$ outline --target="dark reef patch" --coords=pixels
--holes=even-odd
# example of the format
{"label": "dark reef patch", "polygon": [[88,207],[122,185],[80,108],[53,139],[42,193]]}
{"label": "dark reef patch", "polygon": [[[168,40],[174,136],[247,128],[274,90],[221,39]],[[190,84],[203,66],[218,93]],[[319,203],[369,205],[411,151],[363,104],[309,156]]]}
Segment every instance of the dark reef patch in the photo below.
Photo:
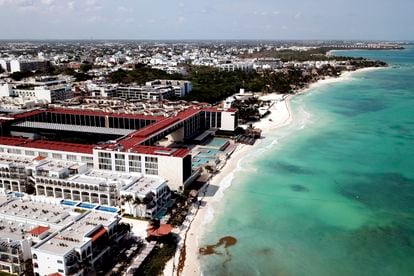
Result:
{"label": "dark reef patch", "polygon": [[290,185],[290,186],[293,191],[300,192],[309,192],[309,189],[306,187],[301,185],[295,184],[294,185]]}
{"label": "dark reef patch", "polygon": [[295,165],[282,162],[271,163],[272,166],[275,170],[289,173],[296,174],[302,174],[306,175],[313,174],[313,172],[309,169],[306,168],[302,166]]}
{"label": "dark reef patch", "polygon": [[[414,181],[401,174],[389,172],[391,173],[359,174],[358,175],[359,180],[355,180],[351,183],[345,183],[339,187],[339,193],[346,197],[360,202],[372,208],[390,211],[398,211],[398,213],[402,210],[406,210],[408,213],[414,211]],[[353,174],[354,178],[357,174]]]}

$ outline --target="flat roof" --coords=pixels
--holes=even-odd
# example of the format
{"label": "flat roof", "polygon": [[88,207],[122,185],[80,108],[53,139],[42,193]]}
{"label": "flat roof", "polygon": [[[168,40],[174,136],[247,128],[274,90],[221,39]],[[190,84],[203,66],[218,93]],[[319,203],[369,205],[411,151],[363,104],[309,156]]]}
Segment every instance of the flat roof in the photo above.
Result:
{"label": "flat roof", "polygon": [[190,150],[186,148],[171,148],[163,147],[151,146],[147,146],[137,145],[139,146],[134,146],[129,149],[128,148],[128,152],[135,153],[152,155],[167,156],[179,157],[183,157],[187,156],[190,152]]}
{"label": "flat roof", "polygon": [[93,212],[89,212],[80,218],[72,224],[57,233],[48,239],[34,247],[35,249],[48,252],[55,254],[64,255],[73,250],[81,246],[88,241],[93,239],[95,233],[105,227],[107,227],[117,220],[117,214],[102,213]]}
{"label": "flat roof", "polygon": [[115,128],[98,127],[90,126],[81,126],[77,125],[65,124],[50,123],[40,122],[25,121],[23,122],[14,123],[13,126],[22,127],[36,128],[56,130],[88,133],[103,134],[115,135],[124,136],[129,134],[135,131],[135,130]]}
{"label": "flat roof", "polygon": [[27,200],[16,199],[0,206],[0,218],[11,219],[17,221],[31,221],[37,224],[50,225],[63,226],[71,222],[74,217],[71,214],[71,209],[60,205],[56,205]]}
{"label": "flat roof", "polygon": [[71,143],[51,141],[45,140],[34,140],[26,138],[0,136],[0,145],[25,147],[41,149],[50,150],[70,152],[78,153],[91,154],[93,153],[93,149],[94,145],[82,144]]}
{"label": "flat roof", "polygon": [[164,117],[160,116],[154,116],[138,114],[119,113],[113,112],[96,111],[92,110],[85,109],[81,109],[59,108],[54,108],[52,109],[48,109],[47,112],[54,113],[66,114],[81,115],[103,116],[106,116],[118,118],[140,119],[148,120],[152,120],[156,121],[164,119]]}
{"label": "flat roof", "polygon": [[163,178],[157,177],[151,177],[145,176],[147,177],[142,177],[137,181],[131,185],[128,186],[121,189],[121,193],[124,192],[129,192],[141,197],[142,198],[144,197],[152,191],[157,189],[161,185],[166,182]]}
{"label": "flat roof", "polygon": [[141,177],[128,174],[122,173],[117,173],[109,171],[95,170],[89,170],[87,173],[81,174],[76,175],[69,179],[69,181],[78,182],[78,183],[87,184],[98,185],[102,184],[106,186],[108,182],[112,182],[115,184],[119,183],[123,186],[124,185],[130,185],[135,182]]}

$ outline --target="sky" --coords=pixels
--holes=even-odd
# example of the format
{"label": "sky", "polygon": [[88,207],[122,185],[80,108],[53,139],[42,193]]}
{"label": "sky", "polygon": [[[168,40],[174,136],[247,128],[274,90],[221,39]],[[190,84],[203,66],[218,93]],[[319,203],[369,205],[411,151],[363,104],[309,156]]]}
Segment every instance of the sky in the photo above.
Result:
{"label": "sky", "polygon": [[274,40],[295,39],[311,39],[400,40],[414,40],[414,0],[209,0],[0,0],[0,39],[174,39],[270,39]]}

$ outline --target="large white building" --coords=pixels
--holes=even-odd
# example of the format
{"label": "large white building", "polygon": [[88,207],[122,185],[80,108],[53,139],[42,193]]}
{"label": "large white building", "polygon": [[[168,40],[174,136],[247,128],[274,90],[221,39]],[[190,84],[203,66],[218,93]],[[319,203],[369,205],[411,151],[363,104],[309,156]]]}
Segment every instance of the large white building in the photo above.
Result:
{"label": "large white building", "polygon": [[23,59],[14,59],[10,61],[10,72],[12,73],[17,72],[34,71],[39,70],[43,70],[43,71],[47,70],[51,63],[47,60],[41,59],[29,59],[31,60]]}
{"label": "large white building", "polygon": [[88,83],[87,87],[90,94],[95,97],[118,97],[126,99],[149,100],[154,100],[159,101],[176,97],[183,97],[191,92],[192,88],[191,82],[183,80],[156,80],[148,82],[144,86],[136,85],[131,85],[125,86]]}
{"label": "large white building", "polygon": [[96,210],[80,213],[56,201],[45,202],[39,197],[29,198],[28,196],[18,198],[8,195],[11,193],[0,193],[0,270],[11,274],[28,275],[29,271],[33,271],[35,276],[56,274],[63,275],[88,275],[89,272],[98,270],[110,257],[109,252],[119,241],[128,235],[129,229],[126,225],[119,223],[120,217],[115,213]]}
{"label": "large white building", "polygon": [[[45,158],[41,156],[34,157],[27,157],[7,153],[9,154],[0,154],[0,192],[27,193],[35,193],[39,197],[52,198],[62,200],[71,206],[76,206],[79,202],[90,203],[89,207],[99,209],[103,206],[120,207],[128,214],[141,217],[153,218],[165,209],[170,199],[170,192],[166,180],[157,176],[149,177],[144,177],[140,174],[126,174],[101,170],[91,170],[87,168],[86,164]],[[124,200],[129,195],[131,200]]]}
{"label": "large white building", "polygon": [[127,230],[122,227],[119,223],[120,219],[117,215],[105,213],[92,212],[88,212],[79,217],[74,221],[57,232],[55,232],[43,240],[32,247],[32,257],[34,273],[37,276],[51,275],[56,272],[62,275],[87,275],[93,271],[97,271],[110,257],[110,250],[112,246],[116,244],[127,234]]}
{"label": "large white building", "polygon": [[23,275],[30,270],[32,257],[31,248],[32,245],[40,242],[50,234],[60,229],[73,222],[74,218],[80,214],[73,213],[71,209],[63,206],[55,206],[43,203],[13,198],[6,196],[6,193],[0,192],[0,271],[4,271],[8,273]]}
{"label": "large white building", "polygon": [[[206,130],[213,129],[232,133],[237,128],[237,111],[233,109],[201,108],[190,107],[172,116],[168,117],[106,112],[86,110],[60,109],[36,110],[14,115],[0,122],[0,133],[8,136],[0,136],[0,153],[30,157],[34,158],[40,156],[63,161],[85,163],[88,168],[120,174],[124,173],[147,177],[161,177],[167,180],[171,190],[181,191],[198,176],[199,172],[192,169],[191,149],[184,147],[167,147],[156,145],[159,141],[168,139],[175,143],[182,142],[193,139]],[[35,138],[48,131],[54,131],[63,136],[80,136],[88,133],[87,139],[93,139],[94,135],[115,137],[103,142],[86,144],[51,141]]]}
{"label": "large white building", "polygon": [[22,81],[11,83],[4,82],[0,84],[0,97],[16,97],[40,100],[50,103],[60,100],[64,100],[74,97],[71,89],[71,85],[64,80],[59,79],[55,77],[38,77],[40,78],[35,78],[29,81]]}

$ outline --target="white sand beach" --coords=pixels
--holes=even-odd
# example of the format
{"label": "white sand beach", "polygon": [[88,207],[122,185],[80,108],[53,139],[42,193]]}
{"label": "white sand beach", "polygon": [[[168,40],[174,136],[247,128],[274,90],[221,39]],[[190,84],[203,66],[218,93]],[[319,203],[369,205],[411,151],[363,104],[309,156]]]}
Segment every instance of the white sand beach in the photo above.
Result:
{"label": "white sand beach", "polygon": [[[164,275],[182,275],[186,276],[201,275],[199,263],[199,248],[204,245],[198,243],[207,224],[212,220],[212,216],[215,204],[221,200],[224,191],[230,184],[234,173],[240,161],[249,151],[254,150],[255,146],[239,145],[224,167],[219,173],[212,178],[205,193],[212,196],[200,197],[198,198],[204,202],[194,216],[187,233],[185,245],[186,249],[185,259],[183,271],[179,273],[172,268],[178,264],[180,250],[178,250],[174,259],[168,262],[164,271]],[[339,82],[350,79],[353,73],[377,69],[375,68],[367,68],[356,71],[350,72],[344,72],[339,78],[327,78],[312,84],[306,88],[294,95],[269,94],[260,97],[264,100],[274,101],[269,111],[272,112],[260,121],[253,124],[256,127],[262,129],[263,134],[287,125],[293,120],[290,105],[290,99],[294,96],[327,84]]]}
{"label": "white sand beach", "polygon": [[[213,195],[200,198],[203,202],[192,222],[186,238],[186,256],[184,268],[180,275],[200,275],[199,260],[199,247],[200,249],[199,239],[202,234],[206,224],[210,222],[215,203],[220,201],[224,191],[228,186],[224,184],[229,183],[228,178],[232,178],[232,175],[236,169],[240,160],[250,151],[255,147],[240,144],[227,162],[223,169],[216,175],[211,180],[206,189],[206,194]],[[291,96],[283,96],[279,94],[271,94],[263,96],[264,100],[271,100],[275,102],[270,109],[271,113],[264,119],[254,124],[255,127],[262,129],[263,133],[274,130],[276,128],[289,124],[292,118],[288,102]],[[163,275],[177,275],[177,271],[173,271],[173,261],[170,261],[167,265]],[[176,255],[175,262],[176,266],[179,259]],[[216,186],[219,189],[216,191]]]}

